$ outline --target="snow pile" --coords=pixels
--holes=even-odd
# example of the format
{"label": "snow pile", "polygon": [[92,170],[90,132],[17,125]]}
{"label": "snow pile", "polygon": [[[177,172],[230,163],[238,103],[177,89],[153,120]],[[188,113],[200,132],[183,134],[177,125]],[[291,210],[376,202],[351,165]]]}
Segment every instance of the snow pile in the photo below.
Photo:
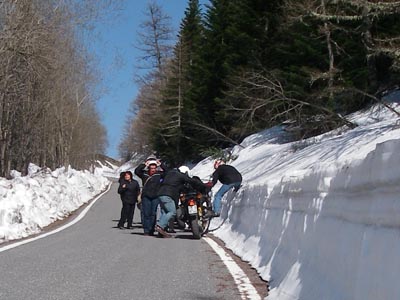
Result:
{"label": "snow pile", "polygon": [[[400,294],[400,286],[395,281],[400,274],[400,167],[400,129],[398,116],[386,109],[375,109],[351,115],[351,120],[360,126],[352,130],[331,132],[299,143],[285,143],[282,128],[276,127],[249,137],[241,143],[244,148],[235,147],[232,154],[238,158],[231,163],[243,174],[243,186],[236,194],[229,192],[223,199],[224,206],[220,218],[214,219],[210,228],[221,226],[213,233],[223,240],[228,247],[258,270],[263,279],[270,281],[270,294],[267,299],[285,300],[390,299],[397,299]],[[207,159],[192,169],[192,173],[204,179],[212,173],[212,160]],[[212,191],[217,192],[218,185]]]}
{"label": "snow pile", "polygon": [[52,172],[48,169],[42,169],[33,165],[29,165],[29,176],[21,177],[17,171],[11,172],[15,179],[7,180],[0,177],[0,242],[22,238],[40,232],[42,228],[57,220],[63,219],[83,204],[86,203],[108,187],[109,182],[106,178],[94,175],[86,171],[77,171],[73,169],[60,168]]}
{"label": "snow pile", "polygon": [[120,174],[119,173],[127,171],[131,171],[133,174],[135,169],[139,164],[136,164],[132,161],[128,161],[126,162],[116,170],[116,173]]}
{"label": "snow pile", "polygon": [[116,165],[115,165],[108,161],[105,162],[105,164],[98,160],[97,163],[100,167],[94,167],[93,173],[97,176],[102,176],[114,178],[118,178],[119,177],[118,175],[119,173],[117,171],[119,167]]}

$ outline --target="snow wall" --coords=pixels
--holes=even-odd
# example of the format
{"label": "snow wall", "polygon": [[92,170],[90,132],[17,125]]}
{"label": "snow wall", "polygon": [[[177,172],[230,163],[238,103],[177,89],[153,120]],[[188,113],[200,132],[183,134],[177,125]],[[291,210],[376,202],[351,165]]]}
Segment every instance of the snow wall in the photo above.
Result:
{"label": "snow wall", "polygon": [[[254,141],[241,152],[233,163],[244,175],[244,184],[237,194],[230,192],[223,199],[224,206],[220,220],[214,219],[211,227],[221,227],[213,233],[225,242],[228,247],[258,270],[262,278],[269,281],[270,289],[268,300],[337,300],[400,299],[400,285],[395,282],[400,274],[400,132],[397,125],[397,129],[360,128],[355,132],[331,140],[336,148],[326,146],[326,141],[296,152],[298,157],[288,153],[290,148],[273,145],[258,145]],[[206,173],[204,165],[208,165],[209,173],[211,162],[207,161],[193,170]],[[253,163],[263,155],[268,163]]]}

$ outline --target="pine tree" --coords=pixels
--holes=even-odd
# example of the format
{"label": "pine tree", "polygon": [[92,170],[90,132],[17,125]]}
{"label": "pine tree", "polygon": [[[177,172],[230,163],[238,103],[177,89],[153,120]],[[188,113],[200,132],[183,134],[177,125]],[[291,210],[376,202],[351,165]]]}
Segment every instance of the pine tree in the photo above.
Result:
{"label": "pine tree", "polygon": [[[398,61],[395,46],[398,41],[399,3],[391,1],[345,1],[308,0],[298,1],[284,1],[282,11],[285,21],[271,37],[267,46],[267,60],[263,60],[263,68],[258,72],[249,71],[234,83],[234,92],[230,92],[230,99],[234,104],[237,113],[244,120],[248,117],[246,126],[256,128],[264,123],[264,126],[271,126],[267,119],[277,122],[287,119],[296,120],[302,130],[301,137],[317,134],[344,124],[353,125],[340,116],[364,106],[370,99],[365,96],[369,93],[375,94],[381,85],[390,85],[396,82]],[[238,105],[239,99],[244,99],[242,107]]]}
{"label": "pine tree", "polygon": [[[374,94],[381,88],[396,82],[400,56],[398,50],[399,42],[400,6],[399,2],[387,1],[350,1],[304,0],[302,1],[287,1],[287,10],[292,19],[291,34],[297,34],[297,41],[303,40],[303,45],[295,49],[295,55],[287,55],[294,57],[294,62],[290,64],[300,66],[304,76],[308,77],[309,89],[304,90],[308,96],[320,101],[320,104],[342,113],[346,113],[360,108],[369,100],[365,98],[364,92]],[[298,55],[300,48],[310,50],[306,59],[299,59]],[[303,28],[302,32],[299,28]]]}
{"label": "pine tree", "polygon": [[[227,108],[226,93],[229,88],[229,81],[244,69],[260,68],[267,59],[265,50],[269,39],[269,25],[273,31],[277,25],[276,13],[278,9],[277,1],[241,0],[212,0],[206,15],[206,41],[202,56],[202,67],[198,73],[198,80],[195,84],[198,91],[198,106],[206,107],[206,113],[202,123],[207,124],[221,133],[228,136],[233,133],[232,127],[236,126],[237,119],[232,118],[231,112]],[[226,146],[231,143],[217,138],[216,143],[222,146]],[[233,139],[241,139],[238,135],[232,134]]]}
{"label": "pine tree", "polygon": [[190,0],[187,8],[185,12],[185,16],[181,23],[178,41],[174,49],[174,53],[173,58],[168,65],[166,74],[167,82],[165,87],[162,93],[163,97],[161,109],[163,113],[160,131],[154,133],[155,138],[153,142],[155,148],[161,154],[175,164],[181,163],[183,158],[192,158],[196,151],[194,151],[192,139],[194,135],[192,132],[192,121],[196,119],[197,114],[191,93],[191,88],[193,84],[193,78],[198,60],[198,54],[203,42],[203,27],[201,21],[201,13],[198,0]]}

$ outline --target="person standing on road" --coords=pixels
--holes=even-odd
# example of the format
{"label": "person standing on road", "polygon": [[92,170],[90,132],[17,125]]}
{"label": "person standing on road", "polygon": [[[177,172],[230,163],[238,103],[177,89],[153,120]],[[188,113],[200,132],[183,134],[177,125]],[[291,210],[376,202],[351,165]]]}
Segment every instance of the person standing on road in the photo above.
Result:
{"label": "person standing on road", "polygon": [[226,164],[221,160],[216,160],[214,163],[214,167],[215,171],[212,175],[212,182],[207,186],[211,187],[215,185],[219,181],[223,184],[216,194],[214,198],[213,205],[213,211],[211,211],[209,216],[213,217],[217,217],[220,215],[221,207],[221,200],[224,194],[228,192],[230,189],[234,188],[235,192],[240,188],[242,181],[242,176],[238,170],[232,166]]}
{"label": "person standing on road", "polygon": [[159,203],[157,194],[159,190],[162,180],[162,175],[164,171],[160,161],[154,157],[148,157],[145,162],[141,164],[136,168],[134,172],[142,181],[142,194],[141,192],[142,203],[143,221],[142,219],[144,234],[145,236],[154,235],[156,219],[157,207]]}
{"label": "person standing on road", "polygon": [[121,180],[119,185],[118,192],[121,196],[122,203],[121,216],[117,226],[118,228],[123,229],[126,221],[127,223],[127,229],[133,229],[132,225],[135,207],[139,193],[140,189],[139,185],[137,181],[133,179],[133,175],[130,171],[126,171],[123,180]]}
{"label": "person standing on road", "polygon": [[[125,177],[125,173],[127,172],[124,171],[120,173],[118,182],[119,184],[123,181]],[[120,195],[120,198],[123,203],[122,197],[121,193]]]}
{"label": "person standing on road", "polygon": [[176,206],[175,202],[178,202],[181,189],[182,189],[185,183],[192,185],[194,189],[202,190],[206,188],[204,184],[188,176],[189,168],[186,166],[182,166],[177,169],[173,169],[167,172],[161,185],[158,194],[159,195],[158,199],[159,199],[162,212],[158,223],[155,228],[158,233],[162,236],[168,238],[173,237],[165,231],[170,219],[176,217]]}

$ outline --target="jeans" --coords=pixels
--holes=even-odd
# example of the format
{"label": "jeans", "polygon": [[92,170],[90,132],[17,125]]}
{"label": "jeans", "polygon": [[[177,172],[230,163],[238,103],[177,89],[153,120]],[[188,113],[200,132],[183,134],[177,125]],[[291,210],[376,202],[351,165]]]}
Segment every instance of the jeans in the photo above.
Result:
{"label": "jeans", "polygon": [[155,198],[143,197],[142,200],[142,207],[143,217],[142,221],[143,225],[144,233],[153,233],[155,225],[157,208],[159,201],[157,197]]}
{"label": "jeans", "polygon": [[160,218],[158,224],[163,230],[167,226],[170,219],[175,217],[176,215],[176,208],[174,200],[171,197],[167,196],[159,196],[158,198],[160,203],[161,213]]}
{"label": "jeans", "polygon": [[216,194],[214,198],[213,205],[214,212],[219,213],[220,213],[221,207],[221,200],[224,194],[228,192],[231,188],[235,188],[236,191],[240,186],[241,184],[241,182],[235,182],[237,183],[227,184],[223,184]]}

